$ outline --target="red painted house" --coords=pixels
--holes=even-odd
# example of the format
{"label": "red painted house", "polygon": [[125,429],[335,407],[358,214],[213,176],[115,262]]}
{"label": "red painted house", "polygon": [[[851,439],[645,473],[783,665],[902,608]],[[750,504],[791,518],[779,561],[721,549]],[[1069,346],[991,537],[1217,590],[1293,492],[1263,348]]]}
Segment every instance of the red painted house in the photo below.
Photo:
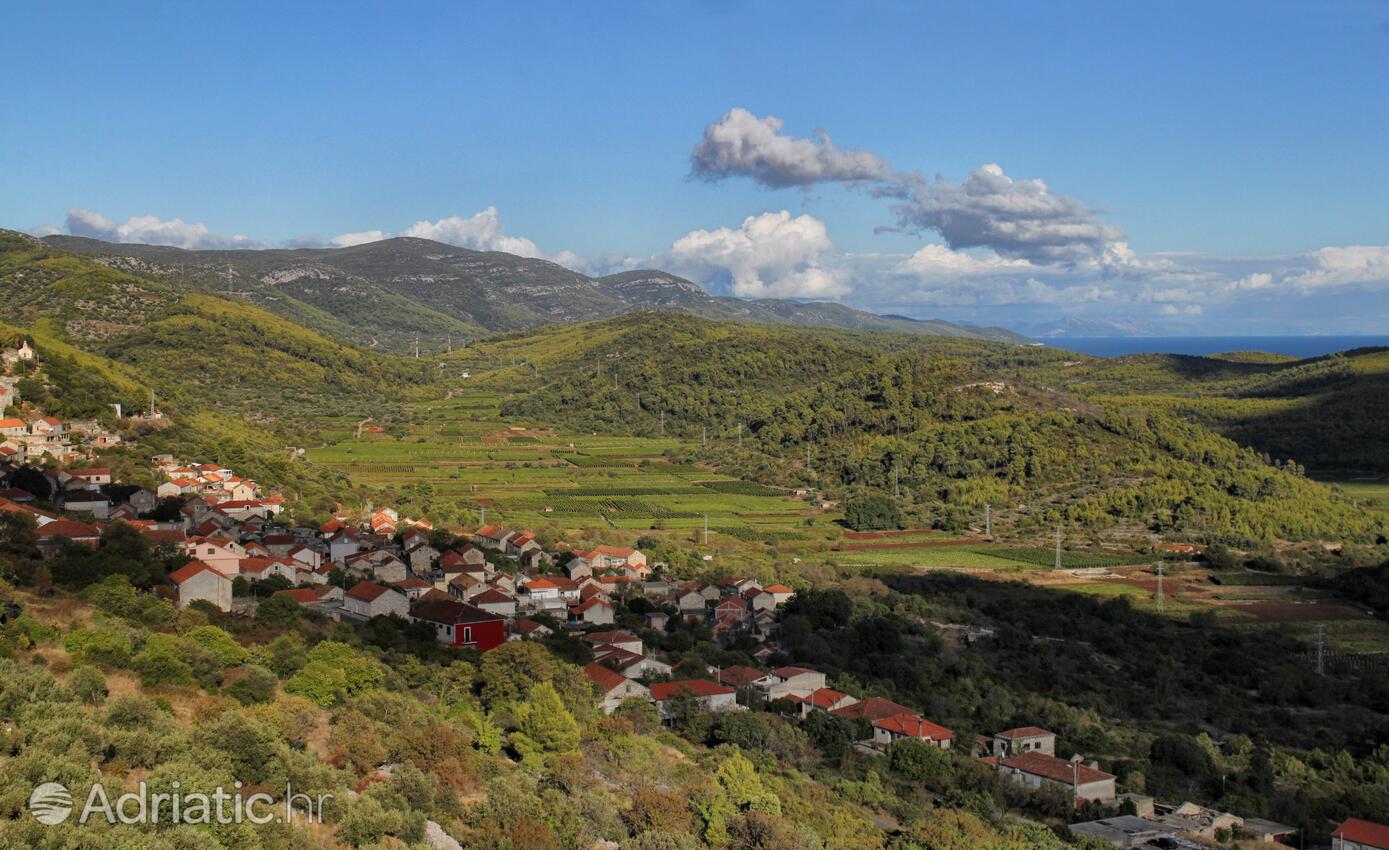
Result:
{"label": "red painted house", "polygon": [[455,647],[488,650],[501,644],[506,640],[504,618],[475,606],[450,599],[437,599],[418,603],[411,609],[409,619],[413,622],[423,622],[434,626],[439,643]]}

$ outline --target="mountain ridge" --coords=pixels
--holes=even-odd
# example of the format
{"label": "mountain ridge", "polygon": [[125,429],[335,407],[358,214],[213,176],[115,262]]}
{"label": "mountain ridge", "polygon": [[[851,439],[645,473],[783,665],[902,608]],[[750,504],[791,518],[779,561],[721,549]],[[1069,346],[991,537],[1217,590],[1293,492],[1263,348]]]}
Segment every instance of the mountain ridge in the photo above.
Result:
{"label": "mountain ridge", "polygon": [[668,310],[728,321],[888,331],[1026,343],[1028,338],[1004,329],[967,327],[943,321],[881,316],[836,303],[737,298],[711,294],[691,281],[658,269],[638,269],[594,278],[552,262],[497,252],[477,251],[420,238],[398,237],[345,248],[303,248],[191,250],[167,246],[107,242],[76,236],[48,236],[43,242],[126,272],[178,286],[193,286],[240,296],[268,310],[343,341],[402,353],[413,349],[417,335],[423,350],[440,350],[456,342],[556,322],[589,321],[642,310]]}

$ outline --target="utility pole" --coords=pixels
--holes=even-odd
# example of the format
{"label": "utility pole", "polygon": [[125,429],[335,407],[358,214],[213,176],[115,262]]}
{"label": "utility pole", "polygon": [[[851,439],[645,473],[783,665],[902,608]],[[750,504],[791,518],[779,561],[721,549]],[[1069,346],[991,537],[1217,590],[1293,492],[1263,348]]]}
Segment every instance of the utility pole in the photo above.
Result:
{"label": "utility pole", "polygon": [[898,468],[895,463],[892,469],[892,474],[894,498],[899,498],[900,496],[899,480],[898,475]]}
{"label": "utility pole", "polygon": [[1062,566],[1061,543],[1061,525],[1058,523],[1055,534],[1055,543],[1054,570],[1060,570]]}
{"label": "utility pole", "polygon": [[1316,645],[1315,670],[1318,676],[1325,676],[1325,628],[1324,624],[1317,624],[1316,629]]}
{"label": "utility pole", "polygon": [[811,448],[809,443],[807,443],[805,449],[805,464],[807,471],[812,471],[811,456]]}
{"label": "utility pole", "polygon": [[701,446],[702,448],[707,446],[707,426],[701,426]]}
{"label": "utility pole", "polygon": [[986,538],[991,538],[991,504],[986,502],[985,509],[985,534]]}
{"label": "utility pole", "polygon": [[662,409],[660,413],[660,432],[661,436],[664,436],[665,432],[664,420],[665,418],[664,410]]}
{"label": "utility pole", "polygon": [[743,427],[741,421],[737,425],[737,446],[740,451],[742,447],[742,431]]}
{"label": "utility pole", "polygon": [[417,333],[414,342],[414,358],[418,359],[420,355],[419,346],[419,337]]}
{"label": "utility pole", "polygon": [[1163,562],[1160,560],[1155,563],[1156,577],[1156,604],[1159,614],[1163,613],[1164,609],[1163,570]]}
{"label": "utility pole", "polygon": [[708,515],[707,512],[704,516],[703,541],[706,546],[708,543],[709,528],[708,523]]}
{"label": "utility pole", "polygon": [[480,526],[486,524],[486,509],[485,505],[479,505],[480,515]]}
{"label": "utility pole", "polygon": [[450,355],[452,352],[452,341],[451,334],[449,334],[447,340],[447,351]]}

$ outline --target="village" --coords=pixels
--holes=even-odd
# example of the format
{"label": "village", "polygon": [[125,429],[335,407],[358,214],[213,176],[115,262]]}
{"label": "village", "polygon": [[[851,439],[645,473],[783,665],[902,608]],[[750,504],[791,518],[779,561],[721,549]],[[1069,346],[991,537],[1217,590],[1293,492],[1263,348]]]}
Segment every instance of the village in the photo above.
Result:
{"label": "village", "polygon": [[[953,731],[879,694],[853,694],[831,687],[824,672],[791,663],[777,639],[782,612],[798,595],[793,587],[730,574],[712,581],[680,581],[638,549],[612,545],[543,547],[533,531],[488,523],[469,531],[450,532],[386,506],[340,512],[315,528],[288,522],[285,499],[222,464],[182,460],[168,453],[148,458],[159,484],[152,488],[124,485],[99,460],[99,450],[121,445],[121,436],[96,423],[35,416],[0,418],[0,509],[32,519],[38,549],[45,558],[58,558],[71,546],[95,547],[120,523],[175,551],[184,562],[155,590],[183,608],[206,605],[229,615],[251,617],[266,600],[283,596],[311,615],[357,627],[385,617],[430,629],[442,648],[485,653],[509,641],[542,640],[561,631],[584,643],[592,659],[581,665],[604,712],[615,713],[628,699],[650,703],[668,725],[689,712],[772,711],[803,718],[817,712],[849,722],[861,733],[855,748],[879,756],[900,740],[963,753],[1028,789],[1056,789],[1077,808],[1092,803],[1114,810],[1112,816],[1070,824],[1073,833],[1098,838],[1116,847],[1200,847],[1234,830],[1272,845],[1294,833],[1295,827],[1210,809],[1190,802],[1167,804],[1143,795],[1117,793],[1117,777],[1081,754],[1057,755],[1057,735],[1036,725],[1010,729],[959,743]],[[712,666],[653,648],[640,632],[663,635],[679,625],[702,628],[719,644],[748,646],[752,665]],[[1335,833],[1336,848],[1386,848],[1389,828],[1351,818]],[[37,352],[27,343],[0,353],[7,373],[33,367]],[[0,413],[19,407],[18,378],[0,375]],[[162,417],[152,403],[145,417]]]}
{"label": "village", "polygon": [[[540,640],[562,630],[586,644],[593,658],[582,666],[603,711],[613,713],[628,699],[651,703],[667,723],[686,713],[764,710],[803,717],[818,712],[850,722],[862,733],[856,747],[867,754],[883,754],[897,741],[912,740],[943,751],[965,747],[968,755],[1028,789],[1055,788],[1078,807],[1091,802],[1125,813],[1070,825],[1074,833],[1095,836],[1117,847],[1194,847],[1234,829],[1273,843],[1296,831],[1290,826],[1209,809],[1192,803],[1165,804],[1143,795],[1117,793],[1115,776],[1082,755],[1058,756],[1055,733],[1035,726],[1003,730],[966,742],[912,708],[877,695],[856,695],[831,687],[824,673],[788,662],[777,641],[780,614],[797,597],[793,587],[733,575],[709,582],[678,582],[638,549],[606,545],[545,550],[531,531],[490,524],[456,536],[382,506],[354,516],[343,511],[316,528],[284,523],[285,500],[223,466],[160,455],[150,461],[166,480],[154,490],[119,486],[108,467],[43,468],[0,460],[0,509],[32,518],[40,551],[51,559],[72,546],[97,546],[110,529],[122,523],[181,553],[186,563],[169,574],[163,592],[180,607],[205,606],[248,617],[268,599],[282,595],[318,617],[361,627],[380,617],[426,626],[444,648],[486,652],[509,641]],[[712,667],[654,651],[639,631],[664,633],[679,623],[704,627],[721,644],[752,640],[751,658],[760,666]],[[16,484],[42,481],[50,488],[43,499]],[[640,628],[619,627],[619,618]]]}

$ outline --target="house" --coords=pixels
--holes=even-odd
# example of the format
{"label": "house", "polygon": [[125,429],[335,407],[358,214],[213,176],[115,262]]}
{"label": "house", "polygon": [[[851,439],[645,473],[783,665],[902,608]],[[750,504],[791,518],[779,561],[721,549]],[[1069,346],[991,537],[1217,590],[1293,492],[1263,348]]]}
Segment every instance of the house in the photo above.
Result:
{"label": "house", "polygon": [[914,714],[911,709],[881,697],[871,697],[828,711],[833,716],[848,719],[864,719],[870,722],[904,714]]}
{"label": "house", "polygon": [[583,667],[584,674],[594,683],[601,695],[600,706],[605,713],[612,713],[625,699],[632,698],[650,699],[650,692],[647,687],[597,662],[590,662]]}
{"label": "house", "polygon": [[820,711],[826,713],[830,713],[857,703],[858,699],[848,694],[828,688],[821,688],[802,698],[791,698],[799,701],[803,717],[814,711]]}
{"label": "house", "polygon": [[1071,824],[1068,829],[1076,835],[1099,838],[1118,848],[1145,848],[1155,846],[1154,841],[1160,839],[1172,840],[1180,834],[1176,828],[1134,815],[1122,815],[1086,822]]}
{"label": "house", "polygon": [[614,621],[614,606],[601,596],[595,596],[571,608],[571,614],[580,622],[590,625],[611,625]]}
{"label": "house", "polygon": [[348,612],[364,618],[394,614],[404,617],[409,613],[408,603],[404,594],[373,582],[360,581],[345,593],[343,606]]}
{"label": "house", "polygon": [[621,630],[592,632],[580,636],[583,641],[595,647],[608,645],[640,655],[644,652],[644,646],[640,637],[628,631]]}
{"label": "house", "polygon": [[428,623],[434,627],[439,642],[452,647],[486,650],[496,647],[506,640],[505,621],[501,616],[472,605],[449,599],[425,601],[416,604],[409,612],[411,622]]}
{"label": "house", "polygon": [[803,698],[818,690],[826,687],[826,679],[823,673],[808,668],[788,666],[774,669],[755,684],[769,701],[792,696]]}
{"label": "house", "polygon": [[507,640],[519,640],[531,638],[540,639],[553,634],[553,630],[541,623],[527,619],[518,619],[511,623]]}
{"label": "house", "polygon": [[995,757],[1007,758],[1027,752],[1036,751],[1055,756],[1055,734],[1039,727],[1031,726],[1012,729],[997,733],[993,736],[991,750]]}
{"label": "house", "polygon": [[291,559],[274,557],[252,557],[241,559],[238,563],[237,574],[243,576],[250,581],[264,581],[275,575],[279,575],[291,583],[295,582],[297,578],[297,567]]}
{"label": "house", "polygon": [[470,598],[470,603],[488,612],[507,618],[515,617],[517,612],[517,603],[513,597],[495,588],[488,587]]}
{"label": "house", "polygon": [[669,615],[662,611],[652,611],[644,614],[644,619],[646,627],[655,631],[662,632],[666,630],[669,620]]}
{"label": "house", "polygon": [[207,601],[222,611],[230,611],[232,606],[232,580],[221,572],[207,565],[197,561],[192,561],[170,574],[170,580],[177,586],[178,604],[179,608],[185,608],[194,601]]}
{"label": "house", "polygon": [[247,554],[245,548],[237,542],[225,537],[208,537],[191,540],[189,546],[189,554],[201,562],[229,576],[235,576],[239,571],[239,563]]}
{"label": "house", "polygon": [[1064,787],[1077,803],[1084,801],[1095,801],[1111,805],[1116,799],[1115,776],[1083,763],[1077,758],[1067,761],[1036,751],[1030,751],[1010,758],[1000,759],[985,759],[986,763],[995,764],[999,772],[1014,779],[1030,789],[1037,789],[1048,783]]}
{"label": "house", "polygon": [[130,494],[127,500],[139,515],[149,514],[158,508],[159,500],[155,493],[145,488],[141,488]]}
{"label": "house", "polygon": [[755,668],[742,665],[735,665],[725,668],[715,668],[714,673],[718,683],[736,688],[741,688],[753,685],[757,681],[763,678],[766,674],[762,671]]}
{"label": "house", "polygon": [[411,576],[401,581],[394,583],[394,587],[404,593],[408,599],[412,601],[417,599],[423,594],[434,586],[429,582],[414,576]]}
{"label": "house", "polygon": [[701,615],[706,612],[707,600],[699,587],[695,586],[687,589],[677,597],[676,604],[682,614],[696,613]]}
{"label": "house", "polygon": [[100,541],[100,530],[93,525],[69,519],[58,519],[39,526],[36,533],[38,547],[46,558],[61,552],[69,543],[91,547],[95,547]]}
{"label": "house", "polygon": [[885,747],[900,739],[911,738],[944,749],[951,748],[954,735],[949,729],[922,718],[919,714],[907,713],[872,722],[874,746]]}
{"label": "house", "polygon": [[346,558],[359,552],[361,548],[360,535],[355,528],[345,527],[337,531],[329,540],[329,559],[334,562],[341,563],[345,562]]}
{"label": "house", "polygon": [[482,567],[485,563],[484,553],[477,547],[471,544],[465,544],[439,556],[438,563],[439,567],[445,569],[452,567]]}
{"label": "house", "polygon": [[102,520],[110,518],[111,510],[111,503],[108,497],[96,490],[77,490],[65,494],[63,501],[63,507],[66,511],[74,513],[89,514],[95,519]]}
{"label": "house", "polygon": [[474,537],[478,545],[500,551],[504,545],[504,541],[512,534],[500,525],[484,525],[475,532]]}
{"label": "house", "polygon": [[630,548],[601,545],[596,547],[594,551],[602,560],[603,569],[620,569],[635,580],[643,580],[650,575],[651,571],[647,564],[647,559],[644,553]]}
{"label": "house", "polygon": [[725,711],[737,709],[736,690],[707,680],[695,679],[688,680],[655,683],[650,686],[650,696],[656,704],[662,718],[667,720],[671,715],[671,706],[674,701],[680,699],[692,699],[705,711]]}
{"label": "house", "polygon": [[774,610],[776,606],[775,597],[763,589],[757,588],[751,588],[742,595],[747,602],[750,610],[755,613],[760,612],[768,612]]}
{"label": "house", "polygon": [[109,486],[112,482],[111,470],[107,467],[88,467],[67,470],[66,474],[82,482],[91,487]]}
{"label": "house", "polygon": [[594,648],[594,656],[597,661],[629,678],[645,678],[668,677],[673,671],[672,666],[654,658],[604,644]]}
{"label": "house", "polygon": [[28,426],[23,420],[15,418],[0,418],[0,435],[9,438],[14,438],[26,436],[28,432]]}
{"label": "house", "polygon": [[571,559],[564,564],[563,569],[567,577],[576,581],[593,576],[594,553],[578,552]]}
{"label": "house", "polygon": [[1332,834],[1332,850],[1389,850],[1389,826],[1357,818],[1347,818]]}
{"label": "house", "polygon": [[776,583],[763,588],[763,591],[772,595],[774,603],[777,607],[785,604],[795,597],[795,590],[784,584]]}
{"label": "house", "polygon": [[420,543],[407,550],[407,556],[410,569],[417,574],[427,574],[432,570],[434,562],[440,557],[438,550],[426,543]]}

